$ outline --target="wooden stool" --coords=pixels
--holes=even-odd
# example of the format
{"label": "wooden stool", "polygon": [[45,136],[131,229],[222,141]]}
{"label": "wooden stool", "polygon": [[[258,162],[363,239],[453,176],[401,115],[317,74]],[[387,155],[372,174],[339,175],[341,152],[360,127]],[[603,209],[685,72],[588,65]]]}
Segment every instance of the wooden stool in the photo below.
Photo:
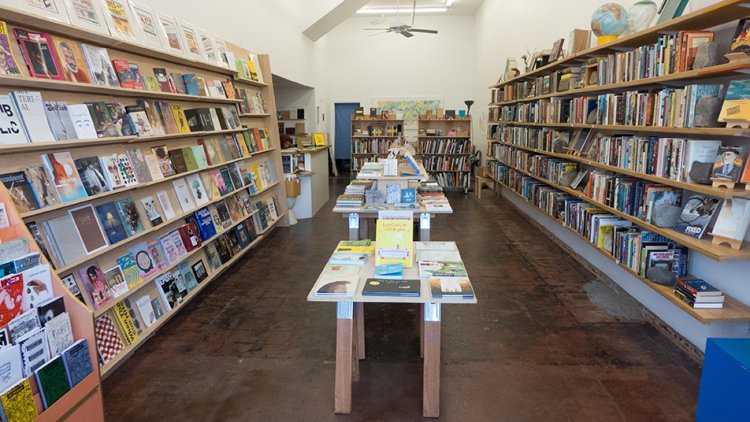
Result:
{"label": "wooden stool", "polygon": [[475,194],[477,198],[481,198],[481,192],[484,185],[486,184],[488,188],[493,189],[494,191],[495,186],[494,182],[491,178],[475,175]]}

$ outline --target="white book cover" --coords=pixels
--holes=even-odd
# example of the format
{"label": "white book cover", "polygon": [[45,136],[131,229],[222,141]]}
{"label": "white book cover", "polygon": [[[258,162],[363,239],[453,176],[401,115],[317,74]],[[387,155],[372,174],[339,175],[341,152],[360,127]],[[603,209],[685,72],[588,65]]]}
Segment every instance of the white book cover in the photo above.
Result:
{"label": "white book cover", "polygon": [[87,255],[84,246],[79,237],[72,218],[68,213],[59,217],[48,220],[42,223],[43,230],[52,250],[53,255],[58,258],[58,267],[62,266],[75,261]]}
{"label": "white book cover", "polygon": [[708,163],[713,163],[723,142],[719,140],[688,140],[685,148],[684,149],[684,158],[683,160],[684,166],[681,180],[691,183],[696,183],[689,175],[693,162]]}
{"label": "white book cover", "polygon": [[67,107],[78,139],[85,139],[90,140],[99,138],[98,137],[95,126],[87,106],[84,104],[72,104]]}
{"label": "white book cover", "polygon": [[158,191],[157,194],[157,198],[162,209],[164,213],[165,220],[172,220],[176,215],[170,199],[168,193],[164,191]]}
{"label": "white book cover", "polygon": [[136,305],[141,315],[141,318],[144,322],[147,327],[151,326],[155,321],[156,323],[156,318],[151,299],[149,295],[144,295],[136,300]]}
{"label": "white book cover", "polygon": [[94,0],[65,0],[65,6],[68,12],[68,17],[73,25],[109,36],[109,33],[100,4]]}
{"label": "white book cover", "polygon": [[16,343],[26,335],[36,329],[41,328],[41,324],[37,315],[36,310],[32,312],[24,312],[18,315],[8,323],[8,328],[12,341]]}
{"label": "white book cover", "polygon": [[416,249],[415,255],[417,262],[424,261],[462,261],[461,256],[457,250],[450,251],[432,250],[424,250]]}
{"label": "white book cover", "polygon": [[154,182],[156,181],[164,179],[163,171],[162,173],[159,162],[157,158],[154,154],[144,154],[144,160],[147,166],[149,174]]}
{"label": "white book cover", "polygon": [[177,197],[180,204],[181,210],[186,213],[194,209],[196,205],[191,193],[190,194],[190,189],[185,179],[181,178],[173,181],[173,186]]}
{"label": "white book cover", "polygon": [[51,356],[55,356],[60,354],[74,343],[75,340],[73,336],[69,314],[65,312],[56,316],[47,322],[44,327]]}
{"label": "white book cover", "polygon": [[6,390],[23,378],[23,364],[19,345],[14,345],[0,349],[0,391],[4,391]]}
{"label": "white book cover", "polygon": [[23,125],[23,123],[13,101],[9,95],[0,95],[0,119],[0,144],[22,144],[28,142]]}
{"label": "white book cover", "polygon": [[29,376],[33,374],[35,370],[40,367],[49,360],[49,352],[44,328],[37,328],[16,342],[20,347],[24,370],[24,375]]}
{"label": "white book cover", "polygon": [[94,81],[98,85],[120,88],[120,84],[108,53],[107,49],[86,44],[81,44],[89,69]]}
{"label": "white book cover", "polygon": [[201,206],[209,203],[208,195],[204,186],[201,178],[199,174],[192,174],[187,177],[187,182],[190,188],[193,197],[197,206]]}
{"label": "white book cover", "polygon": [[31,142],[45,142],[54,141],[55,137],[51,130],[47,119],[43,100],[40,92],[24,91],[14,91],[12,96],[19,114],[21,116],[25,130]]}
{"label": "white book cover", "polygon": [[73,140],[77,139],[76,129],[70,115],[67,103],[63,101],[53,101],[51,102],[44,102],[46,116],[53,134],[56,140]]}
{"label": "white book cover", "polygon": [[49,264],[42,264],[29,269],[22,272],[24,283],[23,299],[22,308],[24,312],[35,308],[40,304],[52,298],[54,294],[51,277],[51,270]]}
{"label": "white book cover", "polygon": [[446,251],[452,251],[457,249],[455,242],[445,241],[421,241],[419,242],[415,242],[415,249],[418,250]]}
{"label": "white book cover", "polygon": [[724,200],[715,225],[711,234],[714,235],[742,241],[746,235],[750,221],[750,200],[737,198],[732,198]]}

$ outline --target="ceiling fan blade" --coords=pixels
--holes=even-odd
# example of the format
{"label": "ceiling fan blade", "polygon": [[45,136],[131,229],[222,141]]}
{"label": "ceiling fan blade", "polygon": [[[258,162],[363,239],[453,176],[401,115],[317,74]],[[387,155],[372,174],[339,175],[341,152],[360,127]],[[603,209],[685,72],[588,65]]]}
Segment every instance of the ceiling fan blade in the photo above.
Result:
{"label": "ceiling fan blade", "polygon": [[399,33],[405,37],[409,38],[415,36],[412,33],[407,30],[404,30]]}
{"label": "ceiling fan blade", "polygon": [[414,32],[427,33],[434,34],[438,34],[438,31],[436,30],[426,29],[410,28],[409,31]]}
{"label": "ceiling fan blade", "polygon": [[386,31],[390,29],[391,28],[363,28],[363,30],[369,30]]}
{"label": "ceiling fan blade", "polygon": [[411,26],[415,25],[414,24],[415,17],[416,5],[416,0],[414,0],[413,3],[412,15],[411,20]]}

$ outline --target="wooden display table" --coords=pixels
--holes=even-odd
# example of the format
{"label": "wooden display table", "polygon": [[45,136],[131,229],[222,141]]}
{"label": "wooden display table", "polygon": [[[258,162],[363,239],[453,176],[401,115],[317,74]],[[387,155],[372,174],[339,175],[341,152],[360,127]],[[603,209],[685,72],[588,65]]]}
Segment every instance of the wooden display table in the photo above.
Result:
{"label": "wooden display table", "polygon": [[[361,293],[367,278],[375,278],[375,257],[370,255],[367,263],[359,269],[359,282],[353,297],[317,296],[313,287],[306,298],[310,302],[337,302],[336,316],[337,320],[336,343],[335,386],[335,413],[344,414],[351,414],[351,382],[359,380],[359,360],[365,358],[365,347],[363,303],[387,303],[420,304],[422,318],[420,322],[421,348],[423,359],[423,417],[439,417],[440,409],[440,361],[441,339],[441,304],[477,304],[476,298],[436,298],[432,297],[429,279],[421,279],[421,295],[417,297],[385,296],[365,296]],[[403,279],[419,279],[418,267],[415,262],[411,268],[404,268]],[[413,242],[415,251],[420,242]],[[373,242],[374,251],[378,246]],[[323,272],[319,278],[325,276]]]}

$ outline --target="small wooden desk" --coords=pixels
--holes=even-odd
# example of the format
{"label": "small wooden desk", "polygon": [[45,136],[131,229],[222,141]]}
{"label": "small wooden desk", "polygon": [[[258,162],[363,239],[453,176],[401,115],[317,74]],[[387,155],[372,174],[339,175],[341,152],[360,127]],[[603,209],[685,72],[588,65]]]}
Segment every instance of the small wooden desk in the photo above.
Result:
{"label": "small wooden desk", "polygon": [[[423,358],[423,417],[440,417],[440,360],[441,338],[441,304],[477,304],[476,298],[432,298],[428,279],[421,279],[421,295],[417,297],[375,296],[363,296],[362,291],[366,278],[374,278],[375,258],[371,256],[366,264],[361,267],[359,274],[359,283],[353,297],[316,296],[313,287],[306,298],[311,302],[337,302],[337,311],[335,383],[335,414],[350,414],[352,381],[359,381],[359,365],[358,361],[365,358],[363,303],[388,303],[419,304],[422,316],[420,320],[421,346],[421,354]],[[410,268],[404,269],[404,279],[419,279],[419,273],[416,263]],[[415,251],[417,246],[419,242],[415,242]]]}

